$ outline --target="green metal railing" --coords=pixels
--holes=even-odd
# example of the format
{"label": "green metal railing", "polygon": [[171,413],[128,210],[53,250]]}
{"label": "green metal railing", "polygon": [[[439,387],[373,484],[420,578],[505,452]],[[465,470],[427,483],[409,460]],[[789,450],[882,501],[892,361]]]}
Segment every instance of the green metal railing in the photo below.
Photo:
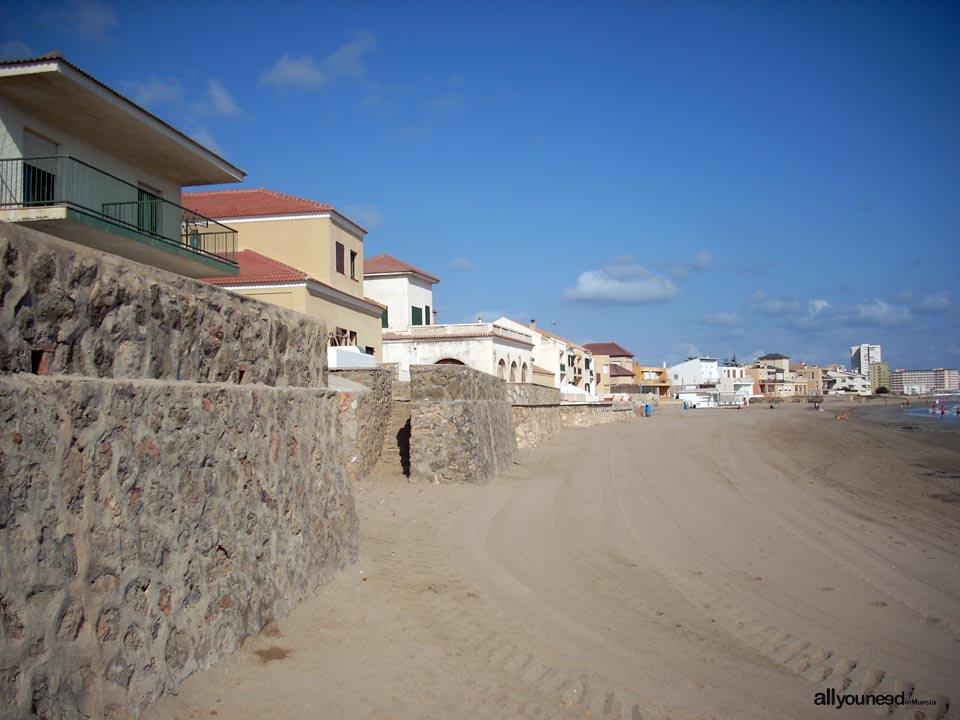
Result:
{"label": "green metal railing", "polygon": [[237,231],[159,197],[145,189],[134,185],[69,156],[0,159],[0,208],[22,208],[64,206],[173,246],[218,259],[236,265]]}

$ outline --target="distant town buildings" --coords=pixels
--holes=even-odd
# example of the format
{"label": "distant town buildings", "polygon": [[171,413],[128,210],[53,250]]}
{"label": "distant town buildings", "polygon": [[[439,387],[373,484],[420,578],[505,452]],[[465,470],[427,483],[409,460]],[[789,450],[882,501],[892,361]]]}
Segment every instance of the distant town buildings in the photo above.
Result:
{"label": "distant town buildings", "polygon": [[938,368],[929,370],[914,370],[898,369],[890,372],[890,384],[889,388],[892,393],[913,395],[948,390],[955,390],[960,389],[960,373],[955,369]]}

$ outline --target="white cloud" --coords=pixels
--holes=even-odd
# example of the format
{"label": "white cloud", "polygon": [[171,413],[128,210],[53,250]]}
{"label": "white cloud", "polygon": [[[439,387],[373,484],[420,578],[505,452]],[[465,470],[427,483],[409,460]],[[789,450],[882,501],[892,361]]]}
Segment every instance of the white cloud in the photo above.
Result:
{"label": "white cloud", "polygon": [[362,59],[365,54],[375,49],[377,43],[375,34],[369,31],[357,33],[352,41],[345,44],[324,58],[322,65],[332,77],[358,78],[364,78],[366,74],[366,69]]}
{"label": "white cloud", "polygon": [[949,291],[943,291],[938,293],[924,296],[921,301],[920,306],[921,310],[932,313],[942,312],[949,309],[952,305],[952,299]]}
{"label": "white cloud", "polygon": [[697,252],[691,264],[692,268],[696,270],[706,270],[713,264],[713,255],[708,251],[702,250]]}
{"label": "white cloud", "polygon": [[911,319],[911,313],[906,307],[895,305],[879,299],[875,298],[871,301],[854,306],[854,319],[866,325],[890,326],[905,323]]}
{"label": "white cloud", "polygon": [[801,304],[791,299],[770,297],[764,290],[757,290],[751,297],[748,303],[748,307],[752,312],[771,315],[785,315],[795,313],[801,309]]}
{"label": "white cloud", "polygon": [[467,270],[472,268],[472,262],[466,257],[459,256],[451,259],[448,264],[448,267],[453,270]]}
{"label": "white cloud", "polygon": [[297,87],[309,89],[316,89],[322,87],[330,80],[316,65],[312,56],[304,55],[298,58],[285,54],[275,62],[272,68],[260,76],[263,84],[279,87]]}
{"label": "white cloud", "polygon": [[306,54],[296,57],[286,54],[277,60],[271,68],[260,76],[261,83],[279,88],[298,88],[315,90],[323,87],[338,79],[355,79],[362,80],[366,78],[366,68],[363,57],[376,47],[376,37],[371,31],[356,34],[353,40],[341,46],[328,55],[318,61],[311,55]]}
{"label": "white cloud", "polygon": [[564,289],[563,296],[568,300],[601,304],[644,304],[669,300],[678,294],[679,288],[669,277],[655,274],[636,264],[621,264],[583,273],[578,277],[575,287]]}
{"label": "white cloud", "polygon": [[226,154],[214,138],[212,134],[204,127],[200,127],[189,133],[189,136],[212,152],[222,157]]}
{"label": "white cloud", "polygon": [[154,78],[143,82],[137,81],[124,83],[125,90],[137,104],[147,108],[155,108],[162,105],[169,105],[182,103],[185,95],[185,91],[178,78],[170,78],[163,80]]}
{"label": "white cloud", "polygon": [[808,312],[810,316],[814,316],[831,307],[830,303],[823,299],[812,299],[808,301]]}
{"label": "white cloud", "polygon": [[9,59],[22,59],[32,57],[33,53],[29,45],[19,41],[6,41],[0,43],[0,59],[8,60]]}
{"label": "white cloud", "polygon": [[233,97],[223,84],[216,80],[212,79],[208,81],[207,92],[207,103],[205,106],[211,114],[226,117],[233,117],[239,114],[240,111]]}
{"label": "white cloud", "polygon": [[106,4],[89,0],[71,0],[66,3],[46,9],[39,14],[39,22],[48,28],[86,40],[99,42],[106,39],[108,30],[119,23],[112,7]]}
{"label": "white cloud", "polygon": [[739,313],[735,312],[721,311],[711,313],[707,313],[704,317],[704,323],[712,325],[716,325],[730,327],[736,326],[742,324],[743,319]]}
{"label": "white cloud", "polygon": [[684,279],[688,277],[691,272],[701,272],[709,270],[713,263],[713,256],[711,252],[704,250],[700,250],[695,254],[693,258],[689,263],[675,262],[667,262],[666,266],[673,277],[679,279]]}
{"label": "white cloud", "polygon": [[353,204],[348,204],[344,206],[344,214],[353,221],[358,223],[366,229],[371,229],[380,225],[382,221],[382,217],[379,209],[376,205],[370,204],[355,205]]}

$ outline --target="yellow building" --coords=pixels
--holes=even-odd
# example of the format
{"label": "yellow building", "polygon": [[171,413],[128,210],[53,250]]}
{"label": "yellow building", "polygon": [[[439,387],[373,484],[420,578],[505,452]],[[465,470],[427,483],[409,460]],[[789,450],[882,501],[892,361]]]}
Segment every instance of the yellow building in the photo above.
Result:
{"label": "yellow building", "polygon": [[327,324],[330,346],[353,345],[381,359],[381,317],[385,307],[363,296],[363,241],[366,231],[328,205],[265,189],[247,189],[184,193],[182,203],[190,210],[228,225],[236,230],[240,273],[238,277],[217,279],[216,284],[236,292],[299,311],[322,320]]}
{"label": "yellow building", "polygon": [[635,384],[641,386],[643,391],[655,394],[660,397],[669,397],[671,386],[668,370],[664,367],[634,365],[633,370]]}
{"label": "yellow building", "polygon": [[881,387],[890,389],[891,380],[889,364],[885,362],[871,362],[869,366],[869,371],[868,376],[870,381],[871,389],[874,393]]}

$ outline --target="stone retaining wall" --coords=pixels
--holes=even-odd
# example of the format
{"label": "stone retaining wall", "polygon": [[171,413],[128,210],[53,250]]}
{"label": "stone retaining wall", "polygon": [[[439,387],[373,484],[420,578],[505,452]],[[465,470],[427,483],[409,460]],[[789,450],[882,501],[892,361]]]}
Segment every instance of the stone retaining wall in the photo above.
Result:
{"label": "stone retaining wall", "polygon": [[514,405],[533,406],[558,406],[561,401],[560,389],[527,383],[508,383],[507,388],[508,398]]}
{"label": "stone retaining wall", "polygon": [[111,378],[139,378],[322,387],[326,382],[326,327],[306,316],[151,267],[106,254],[11,224],[0,222],[0,255],[5,260],[0,275],[0,373],[42,371],[46,373]]}
{"label": "stone retaining wall", "polygon": [[0,492],[0,717],[125,717],[238,646],[242,640],[302,599],[331,573],[358,556],[358,524],[352,491],[340,462],[337,397],[329,390],[142,381],[20,377],[0,377],[0,459],[3,483]]}
{"label": "stone retaining wall", "polygon": [[560,389],[532,384],[510,383],[508,387],[508,394],[513,404],[513,417],[518,449],[527,449],[536,447],[561,432],[560,411]]}
{"label": "stone retaining wall", "polygon": [[517,454],[517,443],[511,406],[504,381],[491,375],[463,366],[447,365],[422,365],[410,367],[411,417],[410,460],[410,476],[412,481],[486,483],[511,465]]}
{"label": "stone retaining wall", "polygon": [[560,409],[562,427],[586,427],[614,422],[631,420],[639,415],[638,409],[632,402],[603,403],[589,403],[562,405]]}
{"label": "stone retaining wall", "polygon": [[560,406],[528,406],[514,405],[512,410],[518,449],[528,449],[536,447],[559,434],[562,430]]}
{"label": "stone retaining wall", "polygon": [[[358,521],[345,468],[338,395],[326,389],[326,331],[324,323],[204,284],[0,222],[0,422],[0,717],[127,717],[198,669],[210,665],[273,617],[282,614],[358,553]],[[376,426],[366,400],[358,406],[357,436]],[[366,394],[376,406],[384,390],[377,382]]]}
{"label": "stone retaining wall", "polygon": [[347,475],[354,482],[368,477],[379,459],[391,413],[392,372],[384,368],[363,369],[333,369],[328,372],[331,385],[341,378],[364,386],[360,392],[340,391],[340,409],[343,444]]}

